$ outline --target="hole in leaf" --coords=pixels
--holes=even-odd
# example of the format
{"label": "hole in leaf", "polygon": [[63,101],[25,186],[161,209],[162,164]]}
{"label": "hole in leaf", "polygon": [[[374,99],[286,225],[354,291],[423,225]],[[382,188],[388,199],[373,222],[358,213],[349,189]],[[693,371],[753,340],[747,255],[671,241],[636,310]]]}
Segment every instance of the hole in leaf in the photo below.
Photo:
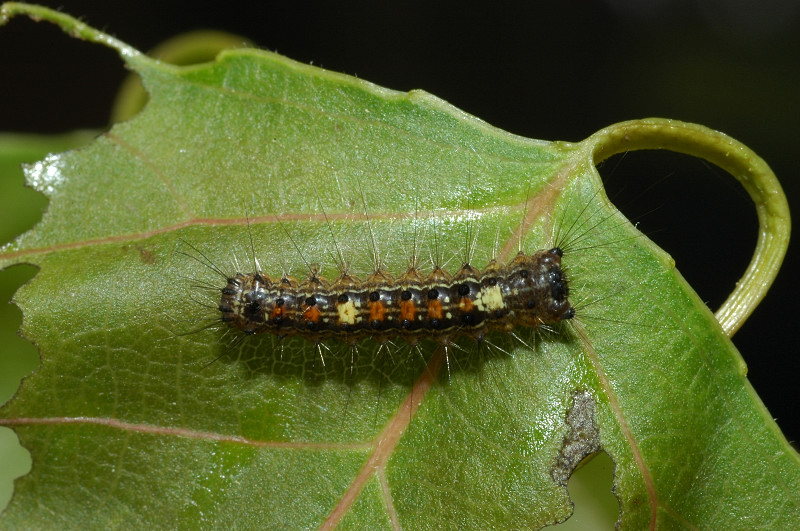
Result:
{"label": "hole in leaf", "polygon": [[574,504],[574,514],[563,523],[555,526],[559,531],[578,530],[584,531],[613,529],[619,515],[619,502],[612,492],[613,473],[614,463],[605,452],[601,451],[582,460],[568,482],[567,486],[570,497]]}
{"label": "hole in leaf", "polygon": [[0,511],[4,510],[10,501],[13,494],[13,480],[18,477],[25,475],[30,471],[32,463],[30,453],[20,445],[16,434],[12,429],[5,427],[0,427]]}
{"label": "hole in leaf", "polygon": [[[19,308],[14,305],[2,303],[9,301],[18,288],[33,277],[38,269],[32,266],[15,266],[0,272],[0,343],[4,346],[0,358],[0,404],[4,404],[16,392],[22,378],[35,370],[38,365],[38,354],[36,348],[17,334],[22,318]],[[13,480],[29,472],[31,465],[30,453],[20,446],[16,433],[9,428],[0,427],[0,511],[4,510],[11,498],[13,491]]]}
{"label": "hole in leaf", "polygon": [[17,306],[8,303],[18,288],[30,280],[38,270],[35,266],[20,265],[11,267],[0,272],[0,342],[3,346],[2,356],[0,356],[0,406],[10,399],[16,391],[22,378],[35,370],[38,365],[38,353],[35,346],[21,337],[17,333],[22,321],[22,314]]}

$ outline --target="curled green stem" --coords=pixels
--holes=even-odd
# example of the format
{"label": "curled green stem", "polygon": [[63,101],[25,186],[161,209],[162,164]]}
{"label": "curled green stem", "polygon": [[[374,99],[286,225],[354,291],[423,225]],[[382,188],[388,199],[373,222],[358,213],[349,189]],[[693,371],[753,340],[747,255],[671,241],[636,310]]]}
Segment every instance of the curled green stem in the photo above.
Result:
{"label": "curled green stem", "polygon": [[763,298],[775,279],[787,250],[791,228],[790,215],[787,200],[776,177],[765,161],[744,145],[723,133],[699,125],[661,118],[650,118],[614,124],[597,132],[587,140],[593,147],[595,164],[621,152],[648,149],[666,149],[702,158],[724,169],[741,183],[755,204],[760,228],[755,251],[749,265],[733,291],[715,314],[725,333],[730,337],[741,327]]}

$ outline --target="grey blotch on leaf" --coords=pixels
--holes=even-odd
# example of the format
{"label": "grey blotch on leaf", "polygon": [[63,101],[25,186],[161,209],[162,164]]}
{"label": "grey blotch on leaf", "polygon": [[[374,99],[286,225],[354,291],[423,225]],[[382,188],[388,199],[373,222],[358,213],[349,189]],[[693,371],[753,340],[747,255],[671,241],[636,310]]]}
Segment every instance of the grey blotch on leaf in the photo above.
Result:
{"label": "grey blotch on leaf", "polygon": [[566,421],[568,431],[564,438],[561,450],[555,461],[550,473],[551,477],[562,486],[566,486],[571,474],[580,461],[587,456],[600,450],[599,431],[595,420],[596,406],[594,397],[587,389],[573,393],[573,405],[567,414]]}

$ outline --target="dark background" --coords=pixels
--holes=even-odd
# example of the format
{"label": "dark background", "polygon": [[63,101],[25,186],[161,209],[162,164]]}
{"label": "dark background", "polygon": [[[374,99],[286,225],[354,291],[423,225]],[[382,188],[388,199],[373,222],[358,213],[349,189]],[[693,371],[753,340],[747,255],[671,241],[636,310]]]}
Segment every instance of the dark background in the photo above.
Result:
{"label": "dark background", "polygon": [[[395,3],[377,7],[337,2],[218,2],[213,9],[187,3],[155,1],[60,0],[39,2],[75,15],[144,51],[180,32],[204,28],[222,29],[248,37],[259,46],[301,61],[354,75],[397,90],[422,88],[502,129],[524,136],[543,139],[578,141],[607,125],[628,119],[657,116],[696,122],[725,132],[752,148],[770,164],[782,182],[796,215],[800,215],[800,194],[796,177],[800,107],[800,4],[794,0],[747,2],[733,0],[530,2],[524,7],[485,3],[476,8],[461,4]],[[713,309],[719,306],[749,262],[757,232],[755,212],[742,188],[723,171],[691,157],[657,152],[635,152],[609,160],[600,168],[615,203],[675,258],[678,268]],[[17,18],[0,31],[0,130],[48,133],[106,126],[115,92],[126,73],[114,51],[69,38],[54,26]],[[800,254],[794,244],[768,297],[733,339],[749,366],[750,380],[791,441],[800,441],[800,402],[795,391],[800,373],[792,311],[800,291],[796,274]]]}

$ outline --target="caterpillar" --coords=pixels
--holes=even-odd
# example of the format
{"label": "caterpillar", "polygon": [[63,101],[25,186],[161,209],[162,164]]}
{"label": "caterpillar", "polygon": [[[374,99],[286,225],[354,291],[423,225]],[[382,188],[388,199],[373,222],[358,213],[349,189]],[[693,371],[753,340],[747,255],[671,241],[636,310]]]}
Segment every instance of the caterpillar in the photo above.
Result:
{"label": "caterpillar", "polygon": [[223,288],[219,308],[222,322],[249,335],[270,333],[280,337],[301,336],[315,342],[334,336],[351,345],[369,337],[383,344],[400,336],[409,344],[417,344],[420,338],[431,337],[447,342],[454,335],[466,335],[480,341],[491,330],[511,331],[517,326],[535,327],[554,324],[574,317],[574,310],[568,299],[568,283],[561,266],[562,250],[556,247],[527,254],[521,252],[505,266],[492,261],[481,271],[465,262],[454,276],[438,266],[426,278],[417,267],[412,267],[397,279],[385,270],[377,270],[363,281],[345,271],[333,283],[318,275],[315,268],[303,283],[289,276],[274,279],[259,271],[231,276]]}
{"label": "caterpillar", "polygon": [[[493,351],[512,355],[516,345],[532,350],[542,335],[558,335],[587,306],[585,278],[581,280],[577,307],[570,297],[572,271],[581,240],[595,234],[608,218],[596,219],[601,207],[595,200],[603,189],[588,181],[576,185],[589,187],[580,194],[559,202],[565,189],[547,188],[541,204],[534,204],[538,197],[515,206],[475,210],[467,203],[463,210],[381,216],[369,212],[363,191],[358,199],[343,197],[342,205],[351,213],[327,215],[322,200],[318,197],[318,212],[305,215],[263,215],[230,222],[247,233],[220,231],[215,251],[207,254],[187,241],[193,252],[186,254],[214,272],[218,280],[193,283],[204,290],[205,325],[226,338],[214,360],[230,354],[240,359],[245,355],[250,369],[273,371],[279,365],[290,371],[301,359],[302,343],[315,345],[313,359],[325,366],[336,358],[341,369],[352,374],[354,366],[382,371],[383,359],[375,366],[374,359],[388,357],[402,364],[411,359],[407,354],[426,362],[431,350],[420,348],[424,342],[441,344],[449,372],[452,353],[461,352],[460,361],[477,368],[469,357],[469,341],[479,346],[481,360],[494,356]],[[242,267],[234,251],[233,267],[218,267],[220,257],[250,237],[249,264]],[[434,248],[428,265],[419,265],[419,229],[428,231],[426,239]],[[447,260],[439,241],[453,241],[453,234],[465,234],[466,243]],[[381,257],[380,245],[392,246],[391,261]],[[316,262],[324,254],[331,256],[333,263],[323,268]],[[493,249],[485,232],[488,227],[497,230]],[[253,337],[251,354],[243,354],[239,347]],[[410,243],[396,232],[413,229]],[[303,262],[305,273],[297,274],[298,258]],[[353,213],[358,202],[363,203],[362,214]],[[461,265],[455,270],[447,264],[456,261]],[[573,203],[580,196],[583,206]],[[406,268],[395,267],[405,261]]]}

